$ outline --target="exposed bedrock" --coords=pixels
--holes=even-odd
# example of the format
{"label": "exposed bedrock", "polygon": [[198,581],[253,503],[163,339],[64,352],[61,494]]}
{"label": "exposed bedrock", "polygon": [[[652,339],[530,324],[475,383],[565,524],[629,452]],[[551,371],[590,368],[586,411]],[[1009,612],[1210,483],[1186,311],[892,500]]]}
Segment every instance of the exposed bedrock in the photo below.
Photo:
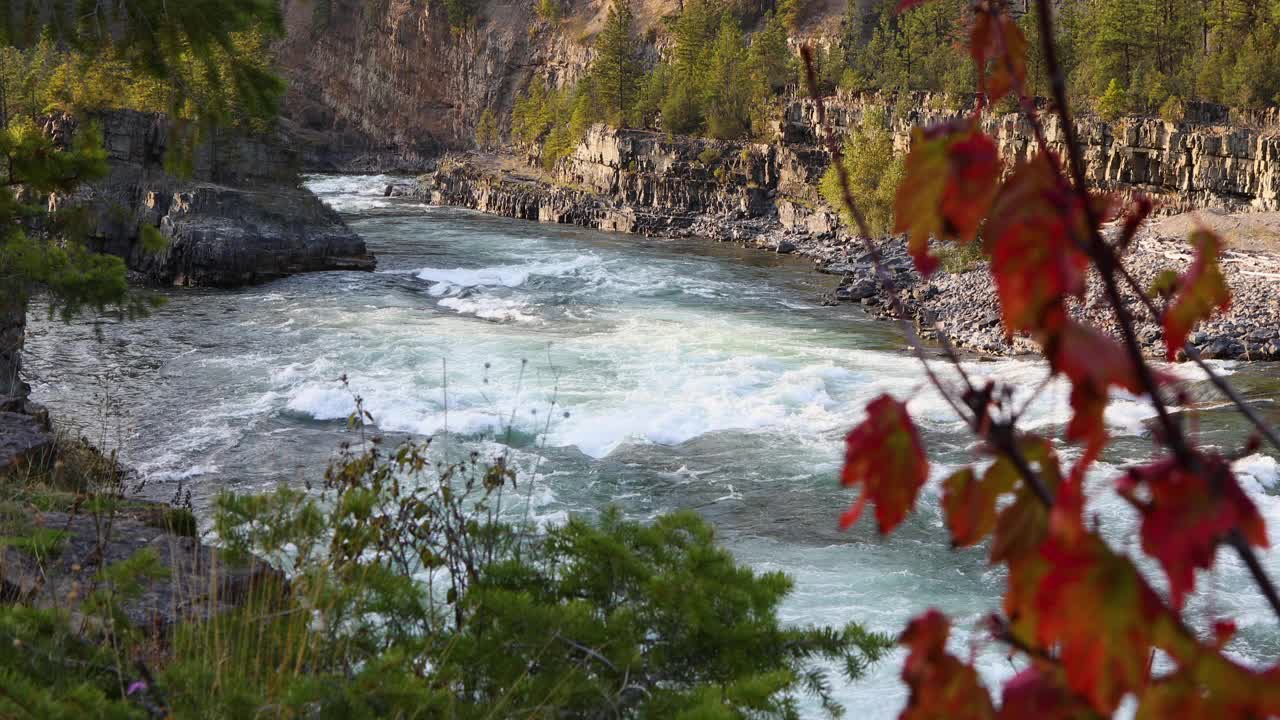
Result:
{"label": "exposed bedrock", "polygon": [[[155,285],[237,286],[301,272],[338,269],[372,269],[374,262],[361,238],[347,227],[340,216],[299,184],[298,157],[275,135],[260,136],[221,130],[195,148],[191,175],[180,177],[166,171],[163,160],[172,143],[167,123],[161,115],[115,110],[93,118],[102,128],[111,168],[107,177],[84,185],[71,197],[53,197],[50,207],[80,206],[90,211],[90,242],[95,249],[124,257],[135,281]],[[145,227],[158,228],[168,241],[164,250],[154,254],[143,247],[142,234]],[[48,131],[69,141],[78,123],[67,116],[50,120]]]}

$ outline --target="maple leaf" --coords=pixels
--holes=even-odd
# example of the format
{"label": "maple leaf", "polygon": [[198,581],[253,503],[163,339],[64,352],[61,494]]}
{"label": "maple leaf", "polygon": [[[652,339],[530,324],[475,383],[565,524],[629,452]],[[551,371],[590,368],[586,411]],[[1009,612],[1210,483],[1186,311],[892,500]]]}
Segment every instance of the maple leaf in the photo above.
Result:
{"label": "maple leaf", "polygon": [[1002,692],[1002,700],[998,718],[1002,720],[1026,720],[1032,718],[1039,720],[1093,720],[1101,718],[1087,703],[1083,701],[1066,687],[1060,669],[1031,665],[1005,683]]}
{"label": "maple leaf", "polygon": [[940,718],[955,720],[995,720],[995,711],[988,693],[980,683],[975,669],[947,652],[945,647],[950,628],[948,619],[933,608],[910,622],[899,641],[910,649],[902,671],[902,677],[911,690],[907,706],[900,715],[900,720],[934,720]]}
{"label": "maple leaf", "polygon": [[924,4],[931,0],[900,0],[896,8],[896,13],[901,13],[913,8]]}
{"label": "maple leaf", "polygon": [[868,500],[875,501],[878,527],[882,535],[891,532],[914,506],[920,489],[928,478],[928,464],[922,443],[904,405],[885,393],[872,401],[866,407],[868,417],[848,434],[846,459],[841,478],[844,487],[862,486],[862,492],[853,506],[841,516],[840,527],[844,530],[856,522]]}
{"label": "maple leaf", "polygon": [[[986,95],[989,103],[994,103],[1012,91],[1024,85],[1027,71],[1026,63],[1028,43],[1023,33],[1014,20],[1006,13],[998,11],[978,12],[971,32],[970,53],[975,62],[979,81],[979,93]],[[986,72],[989,62],[991,67],[990,73]]]}
{"label": "maple leaf", "polygon": [[[1026,644],[1036,642],[1038,611],[1035,601],[1037,589],[1049,567],[1039,552],[1049,529],[1049,511],[1028,487],[1021,485],[1015,489],[1014,501],[1000,510],[993,537],[990,560],[993,565],[1004,564],[1010,569],[1003,606],[1012,633]],[[1021,440],[1019,446],[1025,459],[1032,465],[1042,484],[1052,493],[1061,483],[1059,462],[1050,442],[1044,438],[1029,437]],[[1016,471],[1009,458],[1001,457],[991,469],[1015,475]]]}
{"label": "maple leaf", "polygon": [[1072,384],[1070,399],[1073,415],[1066,429],[1067,440],[1085,443],[1085,451],[1074,467],[1072,476],[1081,481],[1083,473],[1106,445],[1107,439],[1104,417],[1110,387],[1117,387],[1136,394],[1142,392],[1142,386],[1125,351],[1117,341],[1081,323],[1064,319],[1055,334],[1047,340],[1045,351],[1054,372],[1064,374]]}
{"label": "maple leaf", "polygon": [[976,238],[978,229],[995,195],[1001,165],[996,144],[978,129],[976,121],[970,120],[913,130],[911,148],[906,160],[905,175],[897,190],[895,205],[895,233],[908,233],[908,248],[920,273],[927,276],[938,268],[938,260],[927,252],[930,238],[971,242]]}
{"label": "maple leaf", "polygon": [[1001,460],[990,466],[980,480],[971,468],[964,468],[954,473],[944,481],[942,503],[948,528],[951,534],[953,547],[966,547],[978,543],[995,528],[997,521],[996,504],[999,497],[1013,488],[1016,476],[1013,466],[1006,460]]}
{"label": "maple leaf", "polygon": [[1087,699],[1097,712],[1110,715],[1126,693],[1142,688],[1148,679],[1155,626],[1165,608],[1128,559],[1111,551],[1095,533],[1085,532],[1066,540],[1051,533],[1040,550],[1048,568],[1039,584],[1035,600],[1039,616],[1036,628],[1042,648],[1058,645],[1069,688]]}
{"label": "maple leaf", "polygon": [[[1197,673],[1195,667],[1186,667],[1149,685],[1140,695],[1135,720],[1164,720],[1168,718],[1203,718],[1207,720],[1251,720],[1255,718],[1270,718],[1280,715],[1280,696],[1275,689],[1280,687],[1280,671],[1275,669],[1261,674],[1238,666],[1229,665],[1212,674]],[[1205,683],[1206,675],[1213,679]]]}
{"label": "maple leaf", "polygon": [[1163,325],[1167,351],[1167,359],[1173,360],[1178,350],[1184,346],[1187,336],[1196,323],[1209,317],[1215,309],[1226,310],[1230,307],[1231,296],[1217,259],[1222,240],[1211,231],[1201,229],[1192,234],[1191,243],[1196,249],[1196,257],[1188,271],[1178,278],[1179,293],[1164,314]]}
{"label": "maple leaf", "polygon": [[1003,185],[995,199],[984,234],[992,258],[991,267],[1006,327],[1010,332],[1043,330],[1054,326],[1060,320],[1065,297],[1082,295],[1088,259],[1072,242],[1073,233],[1081,233],[1087,228],[1081,203],[1074,193],[1062,185],[1055,162],[1044,152],[1027,161],[1021,162]]}
{"label": "maple leaf", "polygon": [[[1254,504],[1239,485],[1226,460],[1217,455],[1199,455],[1197,472],[1189,471],[1171,457],[1141,468],[1132,470],[1118,481],[1118,492],[1142,513],[1141,536],[1143,550],[1161,563],[1169,580],[1172,606],[1180,610],[1188,593],[1194,590],[1195,570],[1211,568],[1218,547],[1233,530],[1239,530],[1248,542],[1259,547],[1268,547],[1265,523]],[[1146,488],[1149,499],[1139,499],[1138,488]]]}

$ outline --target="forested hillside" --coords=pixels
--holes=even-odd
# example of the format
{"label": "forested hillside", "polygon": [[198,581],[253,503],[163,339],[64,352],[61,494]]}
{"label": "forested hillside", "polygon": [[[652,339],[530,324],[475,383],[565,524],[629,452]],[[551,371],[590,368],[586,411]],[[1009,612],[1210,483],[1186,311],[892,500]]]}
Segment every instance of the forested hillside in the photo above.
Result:
{"label": "forested hillside", "polygon": [[[975,77],[968,49],[968,1],[938,0],[895,14],[896,0],[632,0],[626,3],[551,0],[535,3],[471,0],[359,3],[348,0],[290,0],[285,3],[289,34],[279,56],[290,85],[285,112],[303,136],[325,145],[328,158],[368,151],[399,157],[410,166],[443,147],[462,147],[504,139],[550,138],[548,157],[560,156],[592,121],[725,138],[763,138],[781,105],[779,98],[797,90],[797,47],[805,42],[816,46],[819,78],[824,91],[911,90],[972,91]],[[1061,58],[1077,108],[1111,117],[1132,112],[1177,118],[1186,101],[1208,101],[1240,108],[1272,105],[1280,92],[1280,73],[1270,72],[1280,59],[1280,5],[1272,0],[1064,0],[1056,4]],[[1033,49],[1028,55],[1030,90],[1042,96],[1047,91],[1036,31],[1022,0],[1010,8]],[[522,97],[530,102],[512,118],[515,103]],[[554,134],[548,116],[562,126]]]}

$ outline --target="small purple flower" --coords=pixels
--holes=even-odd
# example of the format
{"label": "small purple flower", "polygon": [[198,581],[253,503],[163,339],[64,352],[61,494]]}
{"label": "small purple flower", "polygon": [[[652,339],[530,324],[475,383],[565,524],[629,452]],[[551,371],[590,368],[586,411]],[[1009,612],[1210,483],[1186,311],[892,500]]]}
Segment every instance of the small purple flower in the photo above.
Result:
{"label": "small purple flower", "polygon": [[129,685],[126,691],[126,695],[130,696],[136,693],[145,691],[148,687],[145,681],[139,680]]}

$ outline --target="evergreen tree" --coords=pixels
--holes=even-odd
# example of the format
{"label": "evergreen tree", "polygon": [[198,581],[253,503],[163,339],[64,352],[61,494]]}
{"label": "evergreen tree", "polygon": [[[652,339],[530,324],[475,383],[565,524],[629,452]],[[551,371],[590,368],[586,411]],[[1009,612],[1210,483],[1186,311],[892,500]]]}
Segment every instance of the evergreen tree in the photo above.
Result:
{"label": "evergreen tree", "polygon": [[712,50],[707,69],[707,77],[703,98],[708,135],[720,139],[737,139],[749,135],[751,128],[750,104],[751,100],[750,77],[747,64],[747,51],[743,34],[733,16],[726,13],[722,19]]}
{"label": "evergreen tree", "polygon": [[1117,119],[1129,109],[1126,94],[1117,80],[1113,78],[1108,85],[1106,90],[1098,100],[1097,109],[1100,116],[1109,121]]}
{"label": "evergreen tree", "polygon": [[604,28],[595,42],[596,55],[591,70],[595,93],[604,121],[617,127],[636,122],[636,105],[639,93],[640,67],[638,57],[638,45],[634,32],[634,17],[629,0],[615,0],[610,7]]}
{"label": "evergreen tree", "polygon": [[795,75],[797,64],[788,44],[786,30],[783,19],[770,13],[766,15],[763,29],[752,37],[748,61],[753,71],[761,74],[769,89],[776,93],[782,91]]}

